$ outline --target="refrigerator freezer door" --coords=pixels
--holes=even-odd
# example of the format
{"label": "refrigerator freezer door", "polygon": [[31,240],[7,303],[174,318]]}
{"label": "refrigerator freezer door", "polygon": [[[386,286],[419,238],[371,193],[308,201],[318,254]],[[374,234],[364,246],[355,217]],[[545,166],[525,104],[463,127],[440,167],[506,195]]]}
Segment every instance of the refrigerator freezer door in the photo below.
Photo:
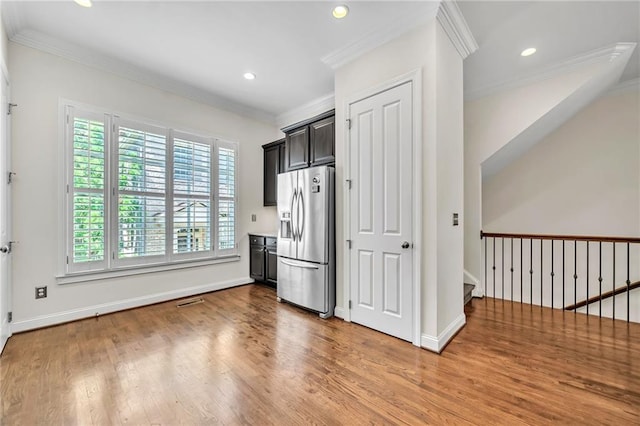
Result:
{"label": "refrigerator freezer door", "polygon": [[294,212],[296,205],[297,195],[297,171],[283,173],[278,175],[277,180],[278,187],[277,198],[278,221],[279,226],[277,244],[277,250],[279,255],[292,258],[297,256],[296,230],[295,227],[295,216]]}
{"label": "refrigerator freezer door", "polygon": [[321,313],[327,313],[329,310],[329,266],[283,258],[278,256],[278,275],[277,296],[284,300]]}
{"label": "refrigerator freezer door", "polygon": [[296,221],[299,234],[297,257],[300,260],[322,263],[329,263],[330,245],[333,241],[329,237],[334,232],[332,219],[333,211],[332,207],[333,175],[333,169],[326,166],[321,166],[298,171],[299,215]]}

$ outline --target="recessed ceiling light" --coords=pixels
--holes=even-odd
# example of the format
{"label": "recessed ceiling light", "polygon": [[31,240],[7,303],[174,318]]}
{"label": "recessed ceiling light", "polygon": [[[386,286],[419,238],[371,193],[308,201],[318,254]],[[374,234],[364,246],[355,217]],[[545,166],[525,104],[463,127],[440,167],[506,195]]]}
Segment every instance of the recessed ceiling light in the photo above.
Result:
{"label": "recessed ceiling light", "polygon": [[92,1],[90,0],[74,0],[78,5],[89,8],[90,7],[92,7]]}
{"label": "recessed ceiling light", "polygon": [[521,52],[521,56],[525,57],[527,56],[534,55],[532,54],[536,53],[536,48],[527,48]]}
{"label": "recessed ceiling light", "polygon": [[256,77],[257,76],[253,73],[251,72],[247,72],[243,74],[244,78],[248,80],[254,80]]}
{"label": "recessed ceiling light", "polygon": [[340,19],[346,17],[349,12],[348,6],[344,5],[340,5],[335,7],[334,8],[332,12],[332,13],[335,18]]}

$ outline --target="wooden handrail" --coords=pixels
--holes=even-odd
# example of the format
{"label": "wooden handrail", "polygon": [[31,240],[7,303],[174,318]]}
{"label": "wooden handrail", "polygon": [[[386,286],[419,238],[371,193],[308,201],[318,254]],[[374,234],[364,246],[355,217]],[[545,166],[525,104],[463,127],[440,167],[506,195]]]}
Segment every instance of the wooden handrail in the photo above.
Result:
{"label": "wooden handrail", "polygon": [[588,236],[566,235],[535,234],[496,233],[487,232],[481,231],[481,239],[485,237],[508,238],[533,239],[546,240],[561,240],[582,241],[601,242],[624,243],[640,243],[640,237],[624,237],[602,236]]}
{"label": "wooden handrail", "polygon": [[586,300],[581,301],[575,304],[567,306],[563,309],[568,310],[574,310],[579,308],[614,296],[620,294],[633,290],[640,287],[640,280],[631,284],[627,288],[626,284],[614,290],[609,291],[602,294],[603,295],[594,296]]}

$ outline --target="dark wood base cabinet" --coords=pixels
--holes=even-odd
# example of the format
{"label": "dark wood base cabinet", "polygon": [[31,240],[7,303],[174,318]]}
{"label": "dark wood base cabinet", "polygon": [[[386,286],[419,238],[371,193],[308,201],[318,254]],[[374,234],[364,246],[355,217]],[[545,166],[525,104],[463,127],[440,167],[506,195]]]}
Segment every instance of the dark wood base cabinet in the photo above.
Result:
{"label": "dark wood base cabinet", "polygon": [[264,283],[273,287],[277,287],[277,238],[268,236],[250,234],[250,277],[259,282]]}

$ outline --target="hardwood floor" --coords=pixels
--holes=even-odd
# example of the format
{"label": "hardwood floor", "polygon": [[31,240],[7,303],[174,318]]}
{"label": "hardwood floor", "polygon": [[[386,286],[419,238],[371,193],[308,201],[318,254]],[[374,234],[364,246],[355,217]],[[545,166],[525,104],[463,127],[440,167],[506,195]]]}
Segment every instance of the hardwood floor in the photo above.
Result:
{"label": "hardwood floor", "polygon": [[274,290],[256,284],[203,295],[205,302],[180,309],[170,302],[12,336],[0,360],[1,425],[222,424],[445,424],[640,424],[640,325],[488,299],[475,300],[466,325],[440,356],[361,326],[336,319],[325,320],[289,305],[276,303]]}

